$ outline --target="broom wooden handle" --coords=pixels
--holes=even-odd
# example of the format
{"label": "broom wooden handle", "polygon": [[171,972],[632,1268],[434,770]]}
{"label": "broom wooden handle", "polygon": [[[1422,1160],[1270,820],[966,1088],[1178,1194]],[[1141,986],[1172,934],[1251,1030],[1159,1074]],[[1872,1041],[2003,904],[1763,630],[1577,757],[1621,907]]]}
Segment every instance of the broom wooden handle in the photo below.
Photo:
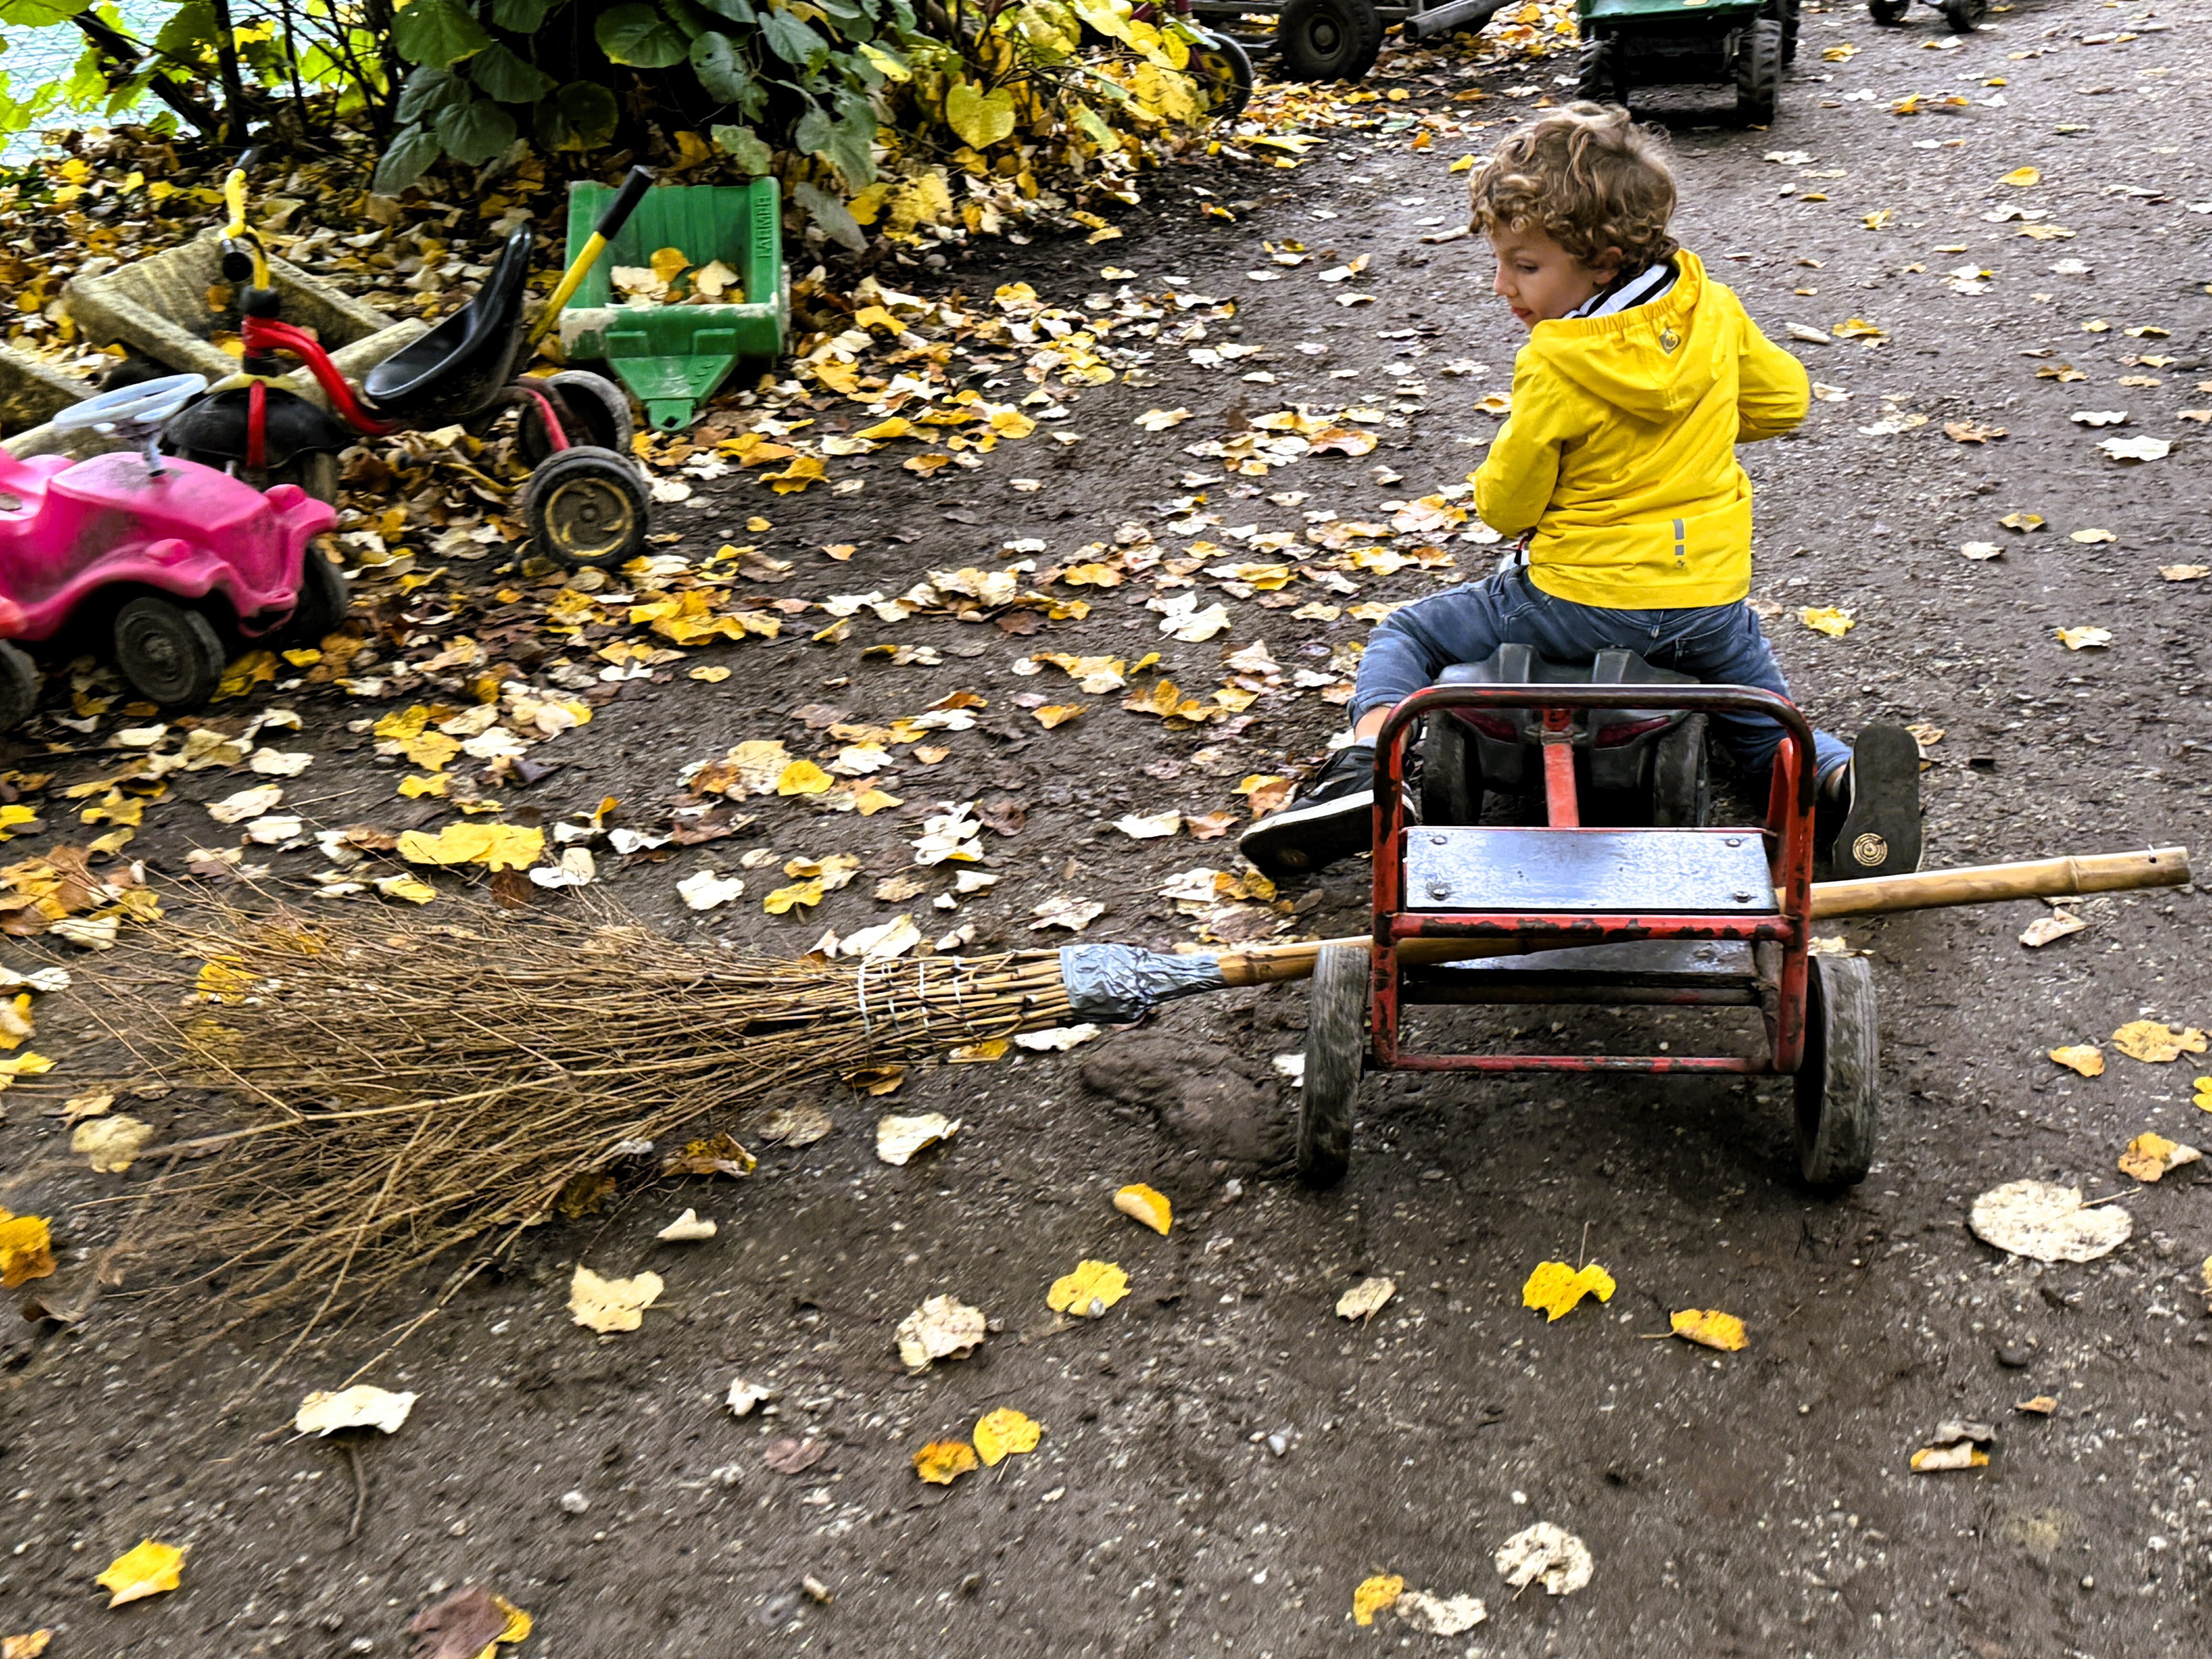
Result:
{"label": "broom wooden handle", "polygon": [[[2063,857],[1813,884],[1812,915],[1818,919],[2095,892],[2179,886],[2192,879],[2185,848],[2167,847],[2132,853]],[[1322,949],[1334,945],[1368,949],[1372,939],[1361,936],[1250,947],[1221,954],[1218,963],[1225,982],[1235,987],[1310,978]],[[1586,944],[1587,940],[1563,939],[1551,944],[1528,940],[1434,939],[1406,940],[1398,947],[1401,961],[1416,964],[1520,954]]]}

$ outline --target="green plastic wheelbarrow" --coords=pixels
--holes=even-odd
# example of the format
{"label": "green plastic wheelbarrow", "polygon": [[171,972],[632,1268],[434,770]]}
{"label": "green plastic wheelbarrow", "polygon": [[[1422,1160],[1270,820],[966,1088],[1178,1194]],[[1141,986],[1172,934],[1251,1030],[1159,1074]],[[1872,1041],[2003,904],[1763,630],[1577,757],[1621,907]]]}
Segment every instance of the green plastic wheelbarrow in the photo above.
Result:
{"label": "green plastic wheelbarrow", "polygon": [[[789,291],[782,256],[779,186],[774,179],[760,179],[742,185],[660,185],[650,190],[590,271],[559,323],[562,344],[569,360],[602,360],[642,404],[648,426],[659,431],[682,430],[740,361],[772,362],[785,351],[789,324]],[[678,248],[695,269],[718,260],[738,274],[743,303],[614,304],[611,275],[614,266],[649,267],[654,252]],[[594,182],[570,185],[568,246],[571,261],[580,252],[615,191]]]}

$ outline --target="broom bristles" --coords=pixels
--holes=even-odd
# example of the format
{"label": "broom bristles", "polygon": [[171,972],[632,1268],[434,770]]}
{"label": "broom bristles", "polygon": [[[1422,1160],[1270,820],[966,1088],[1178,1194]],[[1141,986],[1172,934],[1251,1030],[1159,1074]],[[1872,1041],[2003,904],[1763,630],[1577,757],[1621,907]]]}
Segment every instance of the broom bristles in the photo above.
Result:
{"label": "broom bristles", "polygon": [[140,981],[112,1027],[143,1064],[166,1079],[224,1091],[246,1109],[249,1122],[182,1141],[109,1257],[108,1271],[171,1286],[216,1281],[234,1320],[314,1306],[309,1325],[358,1304],[464,1243],[544,1219],[569,1182],[720,1110],[755,1107],[824,1080],[1068,1022],[1074,1015],[1055,952],[865,963],[774,959],[666,939],[602,903],[585,917],[521,920],[477,905],[439,923],[366,912],[333,918],[217,906],[210,921],[171,935],[191,963],[167,983]]}

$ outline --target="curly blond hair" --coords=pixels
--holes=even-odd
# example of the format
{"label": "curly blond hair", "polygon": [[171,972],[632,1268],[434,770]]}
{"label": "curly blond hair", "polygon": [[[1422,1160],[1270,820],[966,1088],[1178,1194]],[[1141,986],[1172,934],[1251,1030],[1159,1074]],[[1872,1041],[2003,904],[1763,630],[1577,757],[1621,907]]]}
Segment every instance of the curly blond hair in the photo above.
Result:
{"label": "curly blond hair", "polygon": [[1502,140],[1490,161],[1475,171],[1471,179],[1472,228],[1483,233],[1540,231],[1585,265],[1598,264],[1617,248],[1625,270],[1636,270],[1668,258],[1680,247],[1667,228],[1678,197],[1662,137],[1654,129],[1637,126],[1623,107],[1577,101],[1521,129]]}

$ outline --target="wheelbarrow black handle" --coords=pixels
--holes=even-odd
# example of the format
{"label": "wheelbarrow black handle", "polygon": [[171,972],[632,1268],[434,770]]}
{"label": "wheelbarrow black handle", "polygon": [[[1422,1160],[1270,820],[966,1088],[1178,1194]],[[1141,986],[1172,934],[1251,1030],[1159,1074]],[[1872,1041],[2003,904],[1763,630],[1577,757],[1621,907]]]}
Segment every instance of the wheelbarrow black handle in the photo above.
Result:
{"label": "wheelbarrow black handle", "polygon": [[600,215],[594,226],[594,235],[611,242],[620,231],[655,180],[653,173],[646,167],[637,166],[629,170],[619,191]]}
{"label": "wheelbarrow black handle", "polygon": [[1758,714],[1774,720],[1793,738],[1800,757],[1797,782],[1799,811],[1811,811],[1816,787],[1813,731],[1802,712],[1790,701],[1760,688],[1723,684],[1584,685],[1493,684],[1430,686],[1395,704],[1376,736],[1377,775],[1381,780],[1386,760],[1403,731],[1431,710],[1455,708],[1681,709],[1696,713]]}

